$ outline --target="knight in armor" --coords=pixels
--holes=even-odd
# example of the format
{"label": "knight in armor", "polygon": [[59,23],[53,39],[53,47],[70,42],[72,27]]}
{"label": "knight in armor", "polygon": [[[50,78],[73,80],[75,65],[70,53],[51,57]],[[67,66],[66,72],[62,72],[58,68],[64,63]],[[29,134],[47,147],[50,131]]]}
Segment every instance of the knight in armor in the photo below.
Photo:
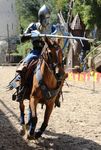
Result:
{"label": "knight in armor", "polygon": [[[24,91],[26,87],[23,86],[22,83],[23,78],[25,75],[27,71],[28,66],[32,60],[37,60],[39,57],[44,46],[44,42],[42,38],[39,37],[35,38],[37,37],[33,38],[32,37],[32,42],[33,48],[27,55],[23,60],[23,61],[19,66],[16,71],[18,74],[18,75],[15,80],[20,80],[21,84],[18,86],[17,93],[16,101],[20,102],[23,96]],[[25,35],[28,34],[35,30],[39,32],[39,33],[43,33],[45,34],[47,33],[52,34],[53,31],[53,35],[56,31],[55,32],[56,28],[56,26],[53,30],[51,27],[49,23],[50,17],[50,12],[49,8],[45,5],[44,5],[39,9],[38,16],[38,22],[29,24],[29,25],[25,31],[21,38],[21,42],[25,42],[25,41],[29,40],[27,36]],[[60,103],[60,102],[58,101],[59,103],[58,103],[55,105],[59,107]]]}
{"label": "knight in armor", "polygon": [[[45,5],[43,5],[39,10],[38,15],[38,19],[39,19],[37,23],[33,23],[29,24],[29,25],[21,38],[21,41],[24,42],[29,39],[28,38],[28,37],[25,35],[30,33],[34,30],[36,30],[41,33],[45,33],[49,25],[50,13],[50,12],[49,8]],[[17,72],[21,72],[26,69],[29,63],[34,59],[36,59],[34,60],[38,59],[41,53],[42,49],[44,46],[44,40],[43,42],[42,38],[38,38],[40,37],[37,38],[33,38],[32,41],[33,48],[24,59],[20,66],[18,67]]]}
{"label": "knight in armor", "polygon": [[[52,34],[54,35],[60,32],[63,34],[61,35],[69,35],[66,33],[64,33],[63,28],[60,24],[54,25],[51,26],[49,22],[50,22],[50,12],[49,8],[45,5],[44,5],[39,9],[38,16],[38,21],[37,23],[33,23],[29,24],[29,25],[21,38],[21,41],[24,42],[29,39],[28,38],[26,35],[27,34],[28,34],[35,30],[39,32],[40,33],[48,34]],[[37,38],[33,38],[32,41],[33,48],[24,59],[20,66],[18,67],[17,72],[21,72],[21,71],[25,70],[25,67],[26,69],[28,65],[34,58],[35,60],[38,59],[41,53],[42,49],[44,46],[44,40],[43,42],[42,38],[38,37]],[[65,41],[62,49],[64,49],[66,46],[67,42]]]}

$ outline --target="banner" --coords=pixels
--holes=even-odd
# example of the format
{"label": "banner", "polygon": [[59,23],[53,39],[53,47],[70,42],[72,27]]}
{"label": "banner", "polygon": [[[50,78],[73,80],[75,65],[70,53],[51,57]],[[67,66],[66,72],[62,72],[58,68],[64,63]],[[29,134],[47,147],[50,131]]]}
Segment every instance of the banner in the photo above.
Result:
{"label": "banner", "polygon": [[92,71],[93,72],[86,72],[78,73],[68,72],[68,80],[82,81],[84,82],[87,81],[93,81],[100,82],[101,80],[101,73]]}

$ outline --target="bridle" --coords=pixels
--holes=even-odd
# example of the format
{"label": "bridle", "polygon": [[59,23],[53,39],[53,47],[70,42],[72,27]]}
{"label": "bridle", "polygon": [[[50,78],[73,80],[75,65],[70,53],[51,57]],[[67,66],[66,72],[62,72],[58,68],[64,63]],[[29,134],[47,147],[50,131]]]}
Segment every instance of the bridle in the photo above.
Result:
{"label": "bridle", "polygon": [[42,53],[41,56],[41,58],[45,61],[46,65],[50,68],[49,69],[53,71],[55,76],[56,76],[56,70],[59,70],[60,67],[63,67],[62,59],[60,62],[59,54],[60,52],[62,56],[62,50],[59,45],[55,42],[56,43],[54,43],[50,46],[45,48]]}

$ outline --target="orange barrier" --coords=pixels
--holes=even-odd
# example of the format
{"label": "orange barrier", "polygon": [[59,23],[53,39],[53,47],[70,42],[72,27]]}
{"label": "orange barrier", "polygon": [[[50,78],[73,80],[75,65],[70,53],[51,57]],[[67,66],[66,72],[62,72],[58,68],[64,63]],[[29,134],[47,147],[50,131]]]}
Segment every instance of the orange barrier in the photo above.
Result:
{"label": "orange barrier", "polygon": [[101,81],[101,73],[97,72],[92,72],[94,71],[90,72],[86,72],[78,73],[68,72],[68,80],[82,81],[97,81],[97,82]]}

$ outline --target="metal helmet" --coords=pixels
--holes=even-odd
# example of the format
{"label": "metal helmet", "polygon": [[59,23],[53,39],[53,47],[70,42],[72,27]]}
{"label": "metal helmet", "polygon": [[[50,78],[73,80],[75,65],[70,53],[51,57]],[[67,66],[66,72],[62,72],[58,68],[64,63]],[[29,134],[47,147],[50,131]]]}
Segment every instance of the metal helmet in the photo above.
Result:
{"label": "metal helmet", "polygon": [[44,5],[39,9],[38,16],[39,22],[40,22],[42,26],[46,27],[49,23],[50,16],[50,12],[49,8],[45,5]]}

